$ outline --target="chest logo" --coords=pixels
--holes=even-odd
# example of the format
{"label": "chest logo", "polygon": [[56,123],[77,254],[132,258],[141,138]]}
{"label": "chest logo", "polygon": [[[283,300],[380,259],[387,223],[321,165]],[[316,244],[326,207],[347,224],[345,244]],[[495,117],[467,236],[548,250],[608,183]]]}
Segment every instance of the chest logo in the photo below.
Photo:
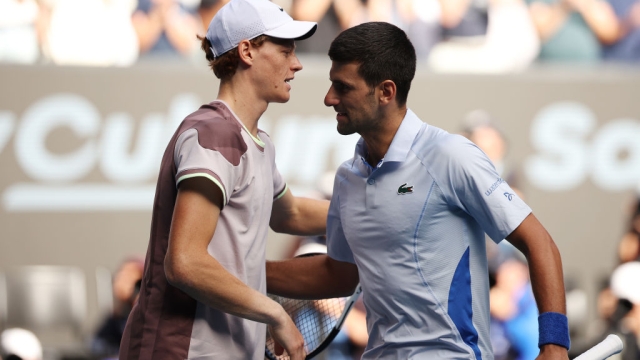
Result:
{"label": "chest logo", "polygon": [[410,194],[413,193],[413,186],[407,186],[407,183],[403,183],[398,189],[397,194],[400,195]]}

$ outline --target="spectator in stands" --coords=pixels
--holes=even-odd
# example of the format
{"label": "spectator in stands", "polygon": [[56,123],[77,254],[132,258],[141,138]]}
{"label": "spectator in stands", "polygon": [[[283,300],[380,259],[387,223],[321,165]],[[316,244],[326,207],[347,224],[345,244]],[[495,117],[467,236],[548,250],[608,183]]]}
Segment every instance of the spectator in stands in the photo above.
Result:
{"label": "spectator in stands", "polygon": [[212,19],[221,7],[225,5],[229,0],[201,0],[197,10],[200,22],[200,30],[201,36],[205,34]]}
{"label": "spectator in stands", "polygon": [[538,312],[529,280],[529,271],[525,262],[516,256],[515,250],[504,262],[500,264],[492,275],[495,280],[491,285],[490,297],[491,332],[496,360],[505,360],[509,359],[528,360],[535,359],[539,352],[538,345],[538,326],[537,322]]}
{"label": "spectator in stands", "polygon": [[577,349],[576,355],[603,340],[608,334],[615,333],[623,339],[625,349],[621,355],[622,360],[640,359],[640,284],[640,245],[640,198],[636,197],[630,207],[629,226],[618,247],[618,260],[620,264],[616,268],[610,278],[605,280],[598,294],[597,303],[598,320],[590,325],[587,343]]}
{"label": "spectator in stands", "polygon": [[135,62],[138,55],[138,44],[130,18],[132,7],[132,0],[58,0],[51,3],[50,16],[46,36],[45,55],[58,65],[103,66],[129,66]]}
{"label": "spectator in stands", "polygon": [[466,45],[473,44],[479,44],[483,42],[488,28],[488,2],[483,0],[437,0],[439,11],[441,34],[441,40],[439,44],[446,43]]}
{"label": "spectator in stands", "polygon": [[193,52],[198,50],[200,44],[196,36],[201,27],[199,19],[177,0],[139,0],[137,8],[131,19],[139,42],[141,56],[153,56],[160,55],[165,57],[169,56],[180,57],[190,56]]}
{"label": "spectator in stands", "polygon": [[640,0],[608,0],[615,15],[615,20],[609,37],[601,39],[604,45],[603,52],[603,56],[605,61],[626,62],[636,62],[640,61]]}
{"label": "spectator in stands", "polygon": [[614,294],[619,298],[628,301],[629,306],[628,310],[619,323],[618,333],[623,340],[624,345],[624,349],[621,355],[622,360],[635,360],[640,359],[640,281],[640,262],[636,261],[632,261],[618,266],[614,271],[611,277],[611,288]]}
{"label": "spectator in stands", "polygon": [[474,43],[483,39],[487,31],[487,4],[485,0],[369,0],[365,2],[365,10],[359,21],[383,21],[391,23],[405,30],[415,47],[417,56],[421,58],[426,58],[433,47],[442,42],[460,43],[463,47],[468,45],[470,41]]}
{"label": "spectator in stands", "polygon": [[99,327],[92,341],[91,348],[93,355],[102,358],[117,357],[124,328],[130,312],[138,297],[142,277],[144,269],[144,260],[137,257],[132,257],[125,260],[119,267],[115,274],[113,281],[114,308],[113,313],[106,318]]}
{"label": "spectator in stands", "polygon": [[618,246],[618,256],[621,263],[632,261],[636,261],[640,260],[640,235],[637,231],[630,230],[624,234]]}
{"label": "spectator in stands", "polygon": [[628,222],[628,227],[619,244],[618,251],[619,261],[622,263],[630,261],[640,261],[640,196],[635,199],[631,208],[630,214]]}
{"label": "spectator in stands", "polygon": [[[534,25],[529,15],[527,6],[523,0],[488,0],[488,27],[485,34],[475,36],[476,41],[445,41],[435,45],[428,57],[430,67],[436,71],[443,72],[498,73],[520,71],[526,69],[537,58],[540,47],[540,42]],[[475,27],[478,33],[482,26],[479,18]]]}
{"label": "spectator in stands", "polygon": [[318,28],[314,36],[303,42],[298,42],[296,51],[300,53],[310,53],[326,55],[330,44],[337,35],[343,30],[365,21],[365,8],[361,0],[292,0],[291,7],[291,16],[297,20],[317,22]]}
{"label": "spectator in stands", "polygon": [[544,61],[595,62],[600,60],[602,56],[602,51],[600,40],[610,37],[611,28],[615,20],[615,16],[606,0],[528,0],[530,13],[542,43],[539,59]]}
{"label": "spectator in stands", "polygon": [[439,0],[396,0],[396,12],[391,11],[387,13],[392,16],[397,13],[397,18],[399,21],[395,24],[404,29],[414,46],[418,58],[425,58],[429,53],[434,45],[441,41],[443,34],[442,27],[440,23],[441,17],[441,8]]}
{"label": "spectator in stands", "polygon": [[441,8],[441,23],[444,31],[442,36],[446,39],[453,37],[480,37],[485,35],[488,27],[488,5],[487,1],[481,0],[438,0]]}
{"label": "spectator in stands", "polygon": [[39,9],[36,0],[0,0],[0,62],[6,62],[30,64],[36,62],[39,57],[39,43],[36,28],[36,23],[38,19]]}
{"label": "spectator in stands", "polygon": [[11,328],[3,331],[0,336],[0,359],[4,358],[6,360],[43,360],[43,351],[42,346],[38,338],[29,330],[18,328]]}

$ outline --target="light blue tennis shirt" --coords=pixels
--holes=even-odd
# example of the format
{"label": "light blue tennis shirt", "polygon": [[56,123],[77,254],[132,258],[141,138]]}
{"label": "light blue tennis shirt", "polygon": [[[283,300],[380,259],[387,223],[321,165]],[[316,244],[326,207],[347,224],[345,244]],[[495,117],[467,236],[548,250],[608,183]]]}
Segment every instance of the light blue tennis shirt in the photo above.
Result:
{"label": "light blue tennis shirt", "polygon": [[354,157],[341,165],[337,172],[327,225],[329,256],[340,261],[355,263],[358,267],[366,310],[369,340],[362,359],[494,359],[489,336],[489,289],[485,239],[485,232],[497,243],[513,231],[532,211],[498,174],[486,154],[465,138],[424,123],[409,109],[383,160],[374,169],[365,161],[366,145],[361,138],[357,144]]}

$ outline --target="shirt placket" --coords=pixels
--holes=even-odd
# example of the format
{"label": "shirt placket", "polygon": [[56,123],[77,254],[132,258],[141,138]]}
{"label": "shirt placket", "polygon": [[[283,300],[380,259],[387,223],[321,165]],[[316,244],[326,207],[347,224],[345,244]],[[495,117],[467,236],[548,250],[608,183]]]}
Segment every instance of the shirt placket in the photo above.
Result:
{"label": "shirt placket", "polygon": [[377,203],[376,190],[378,185],[378,181],[377,176],[378,171],[375,171],[383,165],[384,159],[379,162],[375,168],[368,164],[364,158],[361,158],[364,166],[369,169],[368,173],[369,175],[366,180],[365,198],[366,208],[369,209],[373,209],[377,208]]}

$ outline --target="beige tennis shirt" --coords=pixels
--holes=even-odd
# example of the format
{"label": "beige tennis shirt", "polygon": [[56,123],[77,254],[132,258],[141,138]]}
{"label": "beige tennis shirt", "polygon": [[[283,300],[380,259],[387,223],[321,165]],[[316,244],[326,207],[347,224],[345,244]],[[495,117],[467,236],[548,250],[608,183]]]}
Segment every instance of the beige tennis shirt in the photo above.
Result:
{"label": "beige tennis shirt", "polygon": [[139,301],[129,317],[121,345],[120,359],[263,359],[267,325],[227,314],[202,304],[178,289],[168,284],[164,272],[164,259],[166,254],[171,221],[179,182],[192,177],[203,177],[211,180],[211,185],[220,188],[224,197],[223,206],[214,234],[208,246],[208,253],[232,274],[249,286],[261,292],[266,293],[265,253],[269,222],[273,201],[286,193],[286,184],[276,167],[274,146],[266,133],[260,131],[257,137],[252,136],[228,106],[223,101],[214,101],[188,116],[181,124],[171,140],[163,156],[154,203],[150,238]]}

